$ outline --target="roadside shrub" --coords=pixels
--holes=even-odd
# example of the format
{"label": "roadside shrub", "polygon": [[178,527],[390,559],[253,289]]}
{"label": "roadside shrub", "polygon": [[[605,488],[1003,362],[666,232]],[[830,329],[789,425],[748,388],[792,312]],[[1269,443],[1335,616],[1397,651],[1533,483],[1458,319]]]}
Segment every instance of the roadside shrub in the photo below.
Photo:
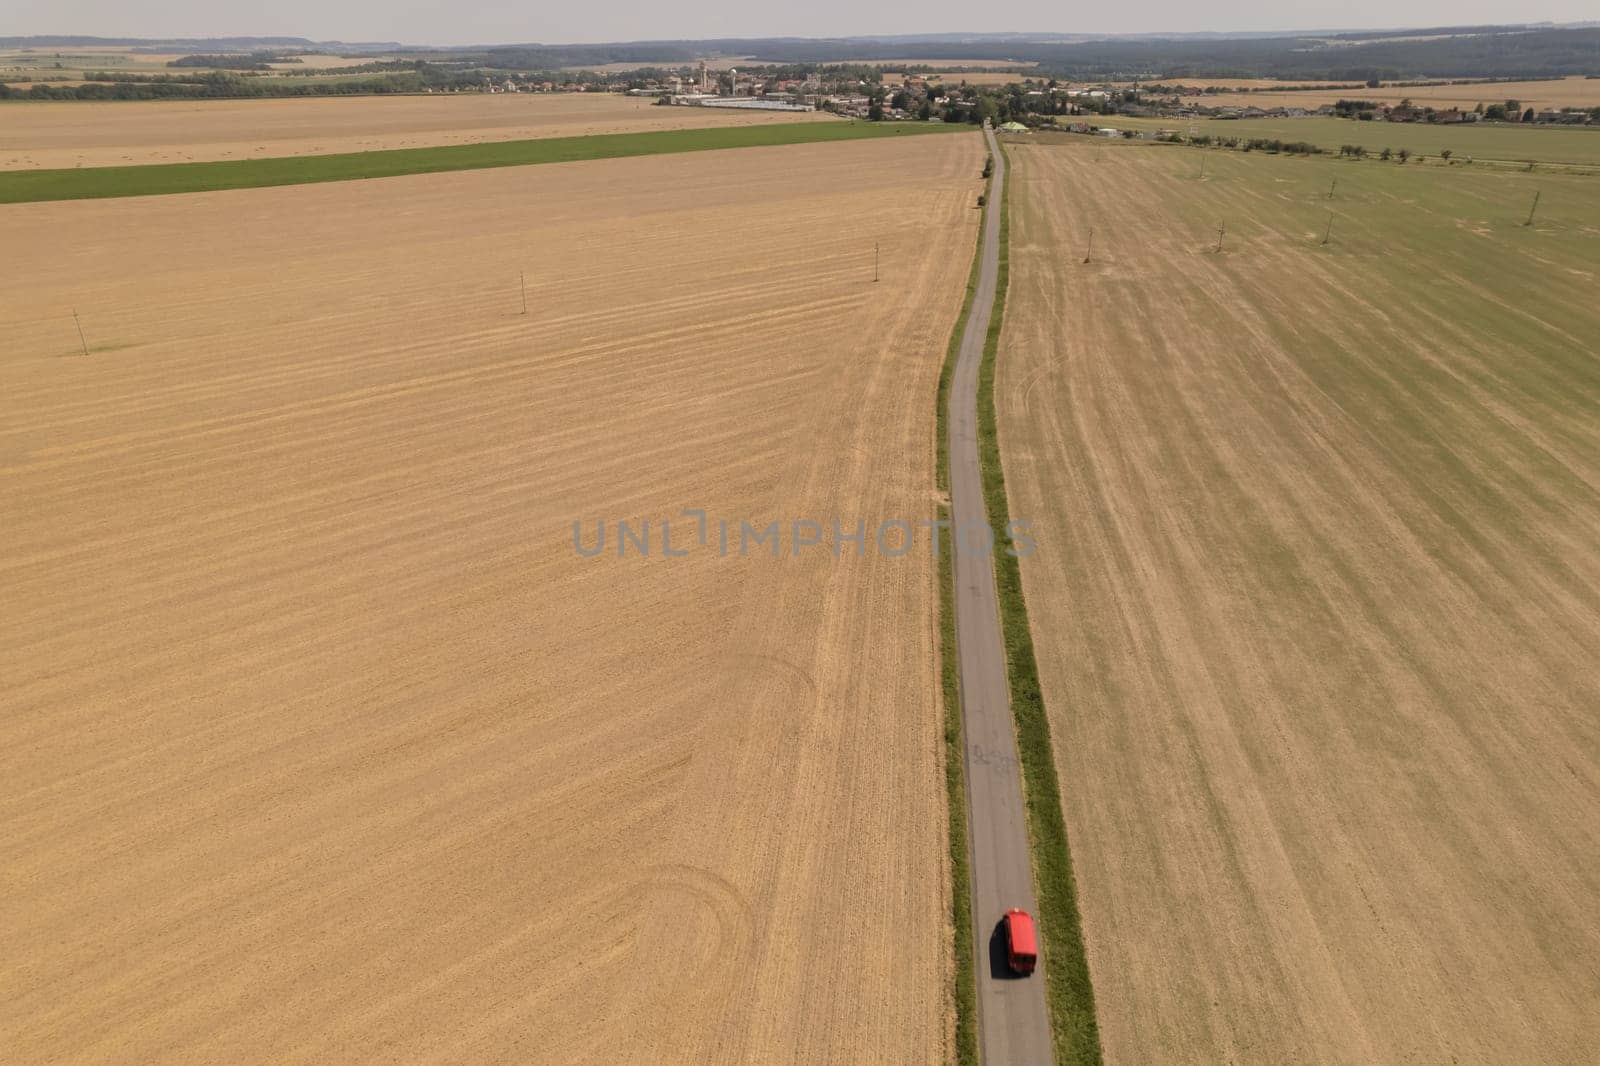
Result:
{"label": "roadside shrub", "polygon": [[1323,150],[1318,146],[1308,142],[1286,142],[1278,139],[1252,138],[1245,142],[1243,146],[1245,151],[1260,150],[1272,153],[1283,153],[1304,155],[1321,154]]}
{"label": "roadside shrub", "polygon": [[1368,100],[1362,100],[1340,99],[1333,105],[1335,114],[1340,117],[1350,118],[1376,109],[1376,102]]}

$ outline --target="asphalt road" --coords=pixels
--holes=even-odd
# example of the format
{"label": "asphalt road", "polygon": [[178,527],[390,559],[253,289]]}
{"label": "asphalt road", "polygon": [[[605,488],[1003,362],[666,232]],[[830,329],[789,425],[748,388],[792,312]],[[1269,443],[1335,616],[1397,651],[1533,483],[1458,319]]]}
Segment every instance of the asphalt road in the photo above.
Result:
{"label": "asphalt road", "polygon": [[995,168],[983,230],[979,279],[954,370],[949,406],[952,527],[957,546],[954,568],[956,621],[968,792],[981,1056],[986,1066],[1043,1066],[1053,1061],[1042,965],[1029,979],[1011,978],[994,931],[1006,909],[1020,906],[1037,916],[1020,771],[1018,763],[992,557],[984,550],[987,522],[978,446],[977,381],[996,291],[1005,164],[991,129],[983,130]]}

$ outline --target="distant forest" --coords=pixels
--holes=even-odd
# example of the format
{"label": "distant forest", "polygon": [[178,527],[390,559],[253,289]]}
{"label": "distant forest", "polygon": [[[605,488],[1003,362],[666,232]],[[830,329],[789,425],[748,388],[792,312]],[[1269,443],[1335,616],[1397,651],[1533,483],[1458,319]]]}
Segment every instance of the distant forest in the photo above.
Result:
{"label": "distant forest", "polygon": [[562,46],[524,45],[455,52],[450,57],[500,69],[526,70],[623,63],[658,66],[691,63],[706,55],[746,55],[752,65],[856,62],[886,58],[926,61],[931,67],[951,58],[1036,63],[1039,74],[1068,79],[1254,77],[1299,80],[1363,81],[1463,77],[1524,77],[1600,74],[1600,28],[1449,27],[1393,33],[1354,33],[1325,37],[1275,36],[1241,37],[1119,37],[1088,40],[1022,35],[981,35],[937,38],[741,39]]}
{"label": "distant forest", "polygon": [[931,66],[950,58],[1035,62],[1041,74],[1070,79],[1242,77],[1347,81],[1464,77],[1527,77],[1600,73],[1600,28],[1445,28],[1409,31],[1406,35],[1346,34],[1324,38],[1290,37],[1220,38],[1113,38],[1065,42],[1020,36],[943,39],[734,40],[571,46],[524,46],[488,49],[479,54],[492,66],[514,69],[638,62],[651,64],[690,63],[709,52],[749,56],[752,64],[845,62],[887,58],[926,60]]}
{"label": "distant forest", "polygon": [[247,70],[264,71],[271,70],[274,63],[298,64],[303,62],[298,56],[265,52],[257,52],[246,55],[236,53],[214,54],[192,54],[169,62],[167,66],[171,68],[193,68],[227,70]]}
{"label": "distant forest", "polygon": [[[1463,78],[1531,78],[1600,74],[1600,27],[1500,26],[1377,31],[1320,36],[1274,35],[1183,35],[1093,38],[1064,35],[992,34],[823,39],[733,39],[581,45],[516,45],[458,49],[311,41],[298,38],[247,38],[171,41],[135,41],[81,37],[0,38],[0,49],[119,45],[145,51],[196,49],[196,55],[173,62],[172,67],[227,67],[246,75],[259,72],[266,62],[293,51],[328,51],[375,60],[340,73],[364,76],[322,80],[236,77],[216,73],[172,78],[96,73],[81,87],[40,84],[29,90],[0,89],[0,98],[67,99],[131,99],[421,91],[481,85],[486,74],[545,72],[551,80],[588,79],[561,68],[624,64],[660,68],[692,65],[703,56],[742,56],[741,66],[814,66],[896,58],[934,69],[953,58],[1036,64],[1025,69],[1029,76],[1076,80],[1219,78],[1271,78],[1289,82],[1330,81],[1348,83]],[[243,49],[255,54],[224,57],[220,53]]]}

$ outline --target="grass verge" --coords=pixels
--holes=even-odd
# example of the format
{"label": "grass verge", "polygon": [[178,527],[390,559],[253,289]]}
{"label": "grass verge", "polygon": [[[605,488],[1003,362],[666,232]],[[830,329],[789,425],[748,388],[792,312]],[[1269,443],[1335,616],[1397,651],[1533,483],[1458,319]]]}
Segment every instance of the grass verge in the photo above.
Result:
{"label": "grass verge", "polygon": [[[1048,720],[1046,716],[1017,558],[1006,552],[994,552],[996,579],[1008,668],[1009,688],[1023,778],[1046,964],[1047,994],[1057,1064],[1064,1066],[1100,1066],[1102,1056],[1073,871]],[[997,544],[1009,543],[1009,512],[998,442],[994,386],[997,353],[1009,280],[1009,196],[1003,197],[997,290],[979,372],[978,401],[979,450],[986,506]]]}
{"label": "grass verge", "polygon": [[[953,547],[948,536],[941,539],[938,566],[940,601],[941,682],[944,701],[945,778],[948,810],[954,959],[955,1061],[959,1066],[979,1066],[976,1006],[976,960],[973,927],[967,816],[967,801],[963,756],[964,746],[953,603]],[[937,517],[949,529],[950,511],[948,505],[940,504]]]}
{"label": "grass verge", "polygon": [[855,140],[972,131],[967,124],[837,122],[815,122],[538,139],[481,144],[249,160],[0,172],[0,204],[201,192],[399,176],[404,175],[748,147]]}
{"label": "grass verge", "polygon": [[[940,658],[944,714],[944,754],[952,894],[953,951],[954,955],[955,1062],[960,1066],[979,1066],[976,1006],[976,959],[973,928],[967,814],[968,804],[964,771],[964,741],[953,598],[953,538],[941,537],[938,561]],[[982,251],[982,216],[960,313],[952,331],[938,382],[936,406],[936,487],[942,497],[949,498],[948,402],[951,378],[977,287]],[[948,503],[940,503],[937,518],[949,529],[950,511]]]}

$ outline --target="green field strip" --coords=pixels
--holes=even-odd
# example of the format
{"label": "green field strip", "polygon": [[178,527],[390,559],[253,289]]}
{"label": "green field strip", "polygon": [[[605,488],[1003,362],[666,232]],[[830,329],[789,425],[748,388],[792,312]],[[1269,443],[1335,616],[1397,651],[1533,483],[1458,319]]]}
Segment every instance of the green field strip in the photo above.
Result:
{"label": "green field strip", "polygon": [[738,148],[848,141],[972,131],[968,124],[838,122],[814,122],[537,139],[480,144],[248,160],[0,172],[0,204],[190,193],[367,179],[408,175]]}

